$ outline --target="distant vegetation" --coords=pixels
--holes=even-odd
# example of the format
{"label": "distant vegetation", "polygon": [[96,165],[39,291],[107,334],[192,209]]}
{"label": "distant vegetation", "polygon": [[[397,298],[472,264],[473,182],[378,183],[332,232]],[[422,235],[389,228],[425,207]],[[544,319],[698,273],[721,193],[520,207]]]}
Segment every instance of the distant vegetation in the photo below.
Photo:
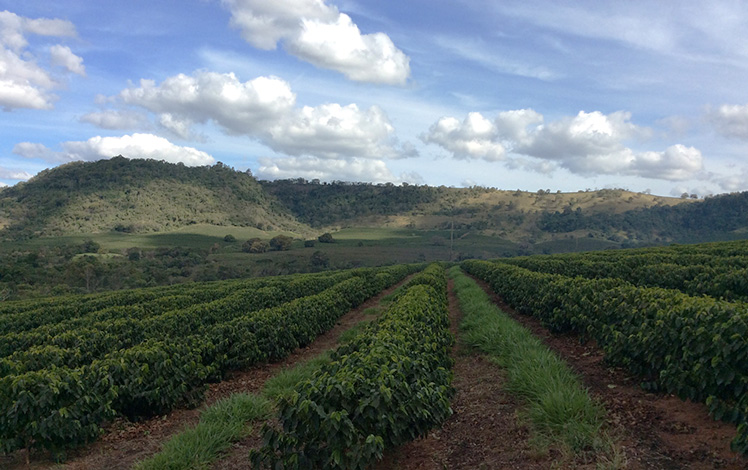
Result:
{"label": "distant vegetation", "polygon": [[267,195],[251,174],[236,171],[220,163],[209,167],[189,167],[150,160],[130,160],[119,156],[111,159],[89,163],[75,162],[41,172],[26,183],[20,183],[0,193],[0,219],[6,219],[5,235],[15,239],[42,236],[55,236],[74,233],[122,232],[127,233],[162,232],[196,224],[254,227],[264,230],[298,230],[302,228],[282,205]]}
{"label": "distant vegetation", "polygon": [[744,232],[740,231],[748,226],[748,192],[727,194],[710,197],[699,203],[693,204],[682,204],[674,206],[660,206],[636,209],[620,213],[608,213],[602,212],[589,214],[580,209],[574,210],[567,209],[562,212],[544,213],[538,221],[538,227],[546,232],[565,233],[581,230],[591,230],[610,233],[621,231],[627,233],[640,233],[649,241],[667,241],[671,240],[686,241],[700,241],[717,239],[744,238]]}
{"label": "distant vegetation", "polygon": [[149,160],[133,160],[118,157],[97,162],[68,164],[42,172],[27,182],[0,191],[0,299],[17,299],[64,293],[84,293],[196,281],[285,274],[408,262],[453,261],[620,248],[747,238],[748,232],[748,193],[723,195],[697,200],[692,197],[670,198],[615,189],[592,190],[564,193],[543,189],[532,192],[481,187],[459,188],[429,186],[308,181],[301,179],[258,182],[249,172],[240,172],[221,164],[195,168]]}

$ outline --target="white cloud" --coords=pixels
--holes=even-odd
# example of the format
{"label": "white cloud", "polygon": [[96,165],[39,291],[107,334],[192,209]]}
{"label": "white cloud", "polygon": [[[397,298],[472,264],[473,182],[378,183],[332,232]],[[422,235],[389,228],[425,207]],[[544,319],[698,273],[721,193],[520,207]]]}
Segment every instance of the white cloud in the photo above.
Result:
{"label": "white cloud", "polygon": [[[394,182],[398,180],[387,167],[384,161],[358,158],[348,159],[323,159],[315,157],[290,157],[277,159],[263,158],[259,159],[260,167],[256,175],[263,179],[305,178],[309,180],[316,179],[324,181],[331,181],[372,182],[376,183],[389,182]],[[413,180],[413,175],[405,175],[408,179]]]}
{"label": "white cloud", "polygon": [[14,153],[27,158],[41,159],[48,162],[57,163],[81,160],[86,161],[92,161],[110,158],[119,155],[133,159],[149,159],[162,160],[173,163],[183,163],[189,166],[196,166],[213,164],[215,160],[212,156],[195,148],[178,146],[161,137],[150,134],[135,134],[118,137],[105,137],[97,136],[84,141],[72,141],[61,143],[63,151],[53,151],[42,144],[25,142],[17,144],[13,149]]}
{"label": "white cloud", "polygon": [[385,84],[404,85],[410,74],[409,58],[393,44],[392,40],[385,33],[362,34],[357,25],[352,22],[351,18],[323,0],[295,0],[280,2],[268,2],[264,0],[222,0],[232,14],[231,25],[240,29],[245,40],[254,46],[263,49],[274,49],[280,41],[290,53],[318,67],[334,70],[342,73],[351,80]]}
{"label": "white cloud", "polygon": [[748,140],[748,104],[744,105],[731,105],[725,104],[714,110],[708,109],[706,118],[712,125],[717,133],[726,137]]}
{"label": "white cloud", "polygon": [[312,155],[325,158],[338,158],[348,156],[370,158],[379,158],[396,157],[398,153],[386,142],[394,129],[386,115],[380,108],[374,106],[364,111],[354,104],[343,106],[336,104],[326,104],[315,107],[306,106],[292,113],[268,128],[269,138],[264,142],[273,149],[291,155]]}
{"label": "white cloud", "polygon": [[292,54],[319,67],[335,70],[342,73],[348,78],[355,81],[400,85],[405,84],[410,73],[408,57],[396,47],[390,38],[384,33],[362,35],[359,29],[346,14],[340,14],[336,22],[332,23],[315,20],[303,20],[302,29],[295,39],[286,45]]}
{"label": "white cloud", "polygon": [[629,149],[624,146],[624,142],[647,132],[629,122],[630,113],[620,112],[605,115],[597,111],[589,113],[581,111],[576,116],[563,118],[557,121],[539,125],[528,131],[523,140],[517,139],[518,135],[507,135],[511,139],[515,139],[512,151],[519,154],[556,162],[561,166],[575,173],[586,175],[599,173],[608,174],[625,173],[636,166],[636,155]]}
{"label": "white cloud", "polygon": [[158,85],[152,80],[141,80],[139,87],[131,87],[122,91],[119,96],[124,103],[139,106],[159,115],[159,121],[173,131],[186,132],[193,123],[204,123],[212,119],[228,133],[234,135],[255,135],[270,122],[275,122],[292,110],[296,98],[288,83],[278,77],[261,77],[245,82],[240,82],[233,73],[223,74],[202,71],[192,76],[181,74],[168,78]]}
{"label": "white cloud", "polygon": [[431,126],[428,133],[421,136],[423,142],[436,144],[451,152],[456,159],[482,159],[490,161],[496,161],[503,160],[506,155],[506,149],[501,143],[497,141],[498,133],[494,124],[479,113],[474,112],[469,114],[462,122],[452,117],[443,117]]}
{"label": "white cloud", "polygon": [[10,169],[2,167],[0,167],[0,178],[4,179],[24,181],[30,179],[33,175],[25,171],[21,170]]}
{"label": "white cloud", "polygon": [[[51,109],[56,98],[50,91],[60,86],[60,82],[51,75],[49,71],[37,63],[38,58],[26,49],[29,44],[25,34],[32,34],[57,37],[73,37],[77,34],[74,26],[68,21],[57,19],[31,19],[22,17],[8,11],[1,11],[0,16],[0,107],[9,110],[20,108],[41,109]],[[72,53],[66,46],[55,45],[50,48],[50,65],[58,65],[73,73],[84,75],[85,71],[81,58]]]}
{"label": "white cloud", "polygon": [[[221,74],[203,71],[191,76],[182,74],[168,78],[159,84],[151,80],[141,80],[140,86],[130,86],[117,96],[122,104],[143,108],[155,114],[159,125],[180,138],[195,139],[194,126],[211,121],[219,125],[226,134],[247,136],[256,139],[276,151],[295,156],[313,156],[332,159],[354,157],[378,159],[411,157],[417,155],[416,148],[407,143],[400,143],[394,136],[394,128],[384,111],[376,106],[361,110],[356,104],[342,105],[334,103],[296,108],[296,97],[287,82],[276,77],[260,77],[243,83],[233,74]],[[125,116],[115,110],[83,116],[89,123],[119,124]]]}
{"label": "white cloud", "polygon": [[703,169],[703,158],[701,152],[693,147],[687,147],[680,144],[676,144],[661,152],[645,152],[635,155],[631,165],[626,171],[629,174],[645,177],[664,179],[674,181],[684,180],[698,176]]}
{"label": "white cloud", "polygon": [[80,121],[89,123],[97,127],[105,129],[115,130],[138,129],[146,127],[149,125],[147,116],[141,113],[131,111],[111,110],[105,110],[100,112],[93,112],[81,116]]}
{"label": "white cloud", "polygon": [[748,181],[748,169],[744,168],[741,169],[733,168],[733,171],[728,175],[714,175],[712,179],[721,189],[723,191],[729,192],[744,191],[746,190],[746,181]]}
{"label": "white cloud", "polygon": [[33,19],[23,18],[22,22],[24,30],[30,33],[43,36],[60,37],[77,37],[77,32],[75,27],[70,21],[59,19],[51,19],[45,18]]}
{"label": "white cloud", "polygon": [[699,176],[703,169],[703,159],[699,150],[681,145],[674,145],[661,152],[636,152],[625,145],[625,141],[650,136],[651,130],[630,123],[630,113],[618,111],[607,115],[597,111],[588,113],[583,111],[572,117],[566,117],[546,124],[542,115],[531,109],[500,112],[493,123],[478,113],[472,113],[462,122],[452,117],[442,118],[430,128],[429,133],[421,137],[425,142],[436,144],[452,153],[455,158],[479,158],[491,161],[506,160],[506,167],[527,169],[547,175],[560,167],[579,175],[614,174],[629,175],[668,180],[683,180]]}
{"label": "white cloud", "polygon": [[71,49],[69,47],[60,45],[54,45],[50,47],[51,64],[56,66],[60,66],[72,73],[82,76],[86,76],[85,68],[82,58],[72,53]]}

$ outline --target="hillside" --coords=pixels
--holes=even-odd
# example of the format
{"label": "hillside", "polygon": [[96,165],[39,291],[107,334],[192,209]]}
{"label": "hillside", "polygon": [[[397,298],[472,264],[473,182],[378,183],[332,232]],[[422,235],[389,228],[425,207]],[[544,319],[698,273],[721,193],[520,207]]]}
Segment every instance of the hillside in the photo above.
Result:
{"label": "hillside", "polygon": [[522,252],[553,252],[679,242],[713,241],[743,238],[748,228],[748,193],[724,195],[698,200],[656,196],[617,189],[590,190],[567,193],[539,190],[535,192],[511,191],[485,187],[455,188],[430,186],[306,181],[301,179],[258,182],[249,172],[236,171],[219,163],[210,167],[189,167],[150,160],[113,159],[87,163],[75,162],[42,172],[30,180],[0,191],[0,225],[4,238],[17,240],[44,237],[116,233],[173,233],[238,227],[258,229],[258,235],[285,232],[301,237],[316,237],[320,232],[346,229],[409,230],[444,237],[444,233],[490,237],[514,244]]}
{"label": "hillside", "polygon": [[283,206],[266,194],[251,174],[236,171],[219,163],[210,167],[189,167],[151,160],[130,160],[120,156],[111,159],[88,163],[76,162],[41,172],[29,181],[4,190],[0,195],[0,219],[7,235],[14,239],[42,236],[54,236],[83,233],[87,234],[116,231],[130,233],[165,232],[196,224],[223,226],[256,227],[262,230],[279,230],[304,233],[307,228],[295,220]]}
{"label": "hillside", "polygon": [[281,180],[277,181],[260,181],[264,188],[288,207],[299,220],[312,226],[333,229],[353,227],[385,227],[424,230],[445,230],[450,229],[474,231],[519,243],[538,243],[573,237],[601,238],[617,243],[633,240],[652,242],[674,240],[666,234],[653,232],[648,225],[627,225],[631,233],[618,229],[614,231],[591,223],[568,230],[557,230],[548,226],[546,218],[556,213],[563,214],[569,213],[605,217],[613,215],[637,214],[650,209],[667,212],[674,207],[690,207],[695,201],[686,199],[665,197],[614,189],[565,193],[542,190],[535,192],[511,191],[480,187],[456,188],[403,185],[404,186],[339,183],[323,184],[301,180]]}

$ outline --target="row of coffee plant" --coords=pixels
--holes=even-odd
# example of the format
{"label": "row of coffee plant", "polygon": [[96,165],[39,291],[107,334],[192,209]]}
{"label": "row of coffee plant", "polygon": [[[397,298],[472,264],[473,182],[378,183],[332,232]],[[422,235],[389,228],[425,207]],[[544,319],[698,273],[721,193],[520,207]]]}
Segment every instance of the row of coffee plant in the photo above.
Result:
{"label": "row of coffee plant", "polygon": [[237,286],[250,282],[259,282],[261,286],[264,278],[258,278],[250,280],[242,279],[179,284],[145,288],[123,290],[104,293],[84,294],[75,294],[6,302],[0,303],[0,318],[8,318],[3,316],[35,310],[53,312],[58,309],[61,316],[73,317],[77,315],[110,306],[117,306],[132,305],[163,297],[179,294],[187,289],[193,295],[201,301],[208,301],[229,292]]}
{"label": "row of coffee plant", "polygon": [[625,366],[643,378],[645,388],[677,394],[680,398],[706,402],[714,417],[738,424],[738,435],[733,442],[733,449],[748,452],[748,304],[722,301],[709,297],[693,297],[671,289],[639,287],[620,279],[586,279],[537,272],[509,264],[480,261],[467,261],[462,264],[466,271],[489,283],[493,290],[518,311],[538,317],[554,332],[573,331],[585,337],[594,339],[604,351],[608,362]]}
{"label": "row of coffee plant", "polygon": [[[168,297],[137,305],[106,308],[77,318],[43,325],[28,331],[0,335],[0,376],[45,368],[49,365],[76,367],[86,364],[109,353],[134,346],[150,339],[162,339],[200,333],[216,324],[228,321],[235,316],[275,306],[294,299],[317,293],[355,275],[356,270],[326,275],[299,275],[293,278],[286,277],[270,282],[266,281],[236,285],[234,292],[213,301],[195,304],[178,301],[171,305],[167,302],[174,297]],[[223,286],[216,285],[217,290],[224,291]]]}
{"label": "row of coffee plant", "polygon": [[[173,286],[138,289],[82,296],[71,296],[33,301],[5,302],[2,306],[11,311],[17,304],[23,306],[22,310],[1,316],[0,335],[10,333],[18,333],[32,330],[41,326],[52,327],[61,331],[68,330],[97,321],[110,319],[152,316],[185,306],[209,303],[243,291],[255,291],[265,288],[281,288],[273,294],[281,299],[290,300],[296,297],[316,293],[314,289],[324,288],[353,275],[350,270],[331,274],[323,273],[212,282],[208,283],[181,284]],[[44,335],[55,334],[44,330]]]}
{"label": "row of coffee plant", "polygon": [[707,295],[728,300],[748,301],[748,241],[682,246],[663,247],[644,249],[565,254],[516,258],[506,261],[511,264],[542,272],[560,274],[566,276],[581,276],[587,278],[620,278],[638,286],[659,287],[680,290],[689,295]]}
{"label": "row of coffee plant", "polygon": [[[208,382],[220,379],[224,372],[264,361],[280,359],[296,348],[307,344],[319,334],[331,328],[340,316],[366,299],[420,268],[412,264],[385,268],[356,270],[347,279],[319,292],[268,308],[250,311],[238,302],[235,313],[189,334],[180,327],[180,321],[193,321],[185,317],[175,318],[171,325],[185,333],[159,337],[151,337],[129,348],[112,351],[79,367],[50,365],[46,368],[8,375],[0,379],[0,449],[7,452],[23,448],[45,448],[57,453],[65,449],[91,441],[100,435],[102,423],[118,414],[137,416],[166,412],[176,406],[199,402]],[[201,315],[208,312],[199,308],[194,314]],[[323,284],[323,275],[317,280]]]}
{"label": "row of coffee plant", "polygon": [[363,469],[382,457],[383,449],[426,435],[428,430],[444,421],[451,414],[450,399],[452,392],[450,347],[453,343],[446,306],[446,282],[444,269],[438,265],[432,265],[421,274],[414,277],[378,321],[360,332],[351,342],[338,348],[332,355],[332,362],[325,366],[310,379],[297,385],[295,393],[278,407],[281,430],[267,425],[263,430],[265,445],[258,451],[252,451],[251,458],[255,467],[294,469],[304,468]]}

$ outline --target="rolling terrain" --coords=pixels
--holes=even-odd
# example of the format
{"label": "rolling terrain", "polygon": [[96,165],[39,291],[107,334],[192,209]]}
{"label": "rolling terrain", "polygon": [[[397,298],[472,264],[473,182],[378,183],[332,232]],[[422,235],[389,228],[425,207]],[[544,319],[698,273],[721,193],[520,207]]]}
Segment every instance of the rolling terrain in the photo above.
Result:
{"label": "rolling terrain", "polygon": [[[169,284],[403,263],[506,257],[741,239],[748,233],[748,193],[728,194],[702,199],[664,197],[616,189],[586,190],[566,194],[545,189],[531,192],[480,187],[462,188],[292,180],[258,181],[248,172],[239,172],[220,163],[210,167],[189,167],[151,160],[133,160],[119,157],[90,163],[72,163],[44,171],[27,182],[0,191],[0,299],[19,299],[56,294],[93,292]],[[249,239],[266,243],[280,234],[293,240],[281,250],[247,250]],[[334,243],[318,243],[316,238],[326,232],[333,234]]]}

